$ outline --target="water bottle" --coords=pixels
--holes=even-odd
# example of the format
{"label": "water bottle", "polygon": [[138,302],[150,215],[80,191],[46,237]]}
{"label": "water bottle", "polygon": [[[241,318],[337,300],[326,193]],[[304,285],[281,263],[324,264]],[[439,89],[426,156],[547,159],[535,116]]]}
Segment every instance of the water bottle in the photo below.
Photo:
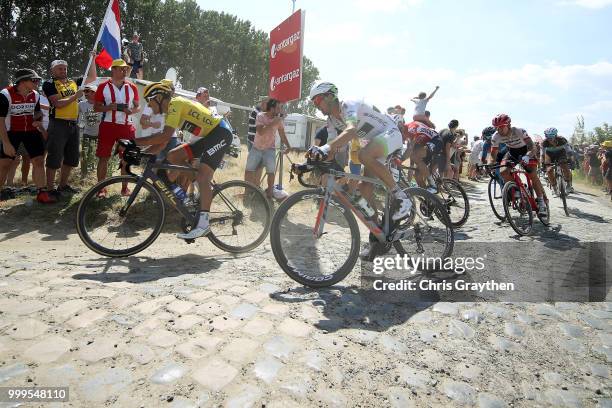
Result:
{"label": "water bottle", "polygon": [[187,197],[187,193],[183,190],[181,186],[172,184],[174,185],[171,185],[171,190],[180,201],[185,201],[185,200]]}

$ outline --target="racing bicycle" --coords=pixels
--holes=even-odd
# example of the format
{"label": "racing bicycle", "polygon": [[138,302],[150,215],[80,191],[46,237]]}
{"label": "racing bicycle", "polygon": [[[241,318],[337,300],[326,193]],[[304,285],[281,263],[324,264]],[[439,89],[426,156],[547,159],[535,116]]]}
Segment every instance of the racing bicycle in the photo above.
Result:
{"label": "racing bicycle", "polygon": [[393,246],[398,254],[410,257],[437,257],[444,259],[451,255],[454,244],[454,232],[444,205],[436,196],[421,188],[409,188],[405,190],[412,203],[412,209],[407,217],[396,222],[391,220],[393,198],[386,188],[384,212],[371,214],[358,204],[340,181],[357,180],[384,187],[383,183],[377,179],[345,173],[335,162],[307,161],[306,166],[327,176],[325,185],[300,191],[288,197],[279,207],[273,217],[270,232],[271,247],[276,260],[285,273],[300,284],[315,288],[331,286],[345,278],[352,270],[358,259],[360,247],[360,230],[355,216],[370,230],[369,240],[373,247],[373,256],[387,254]]}
{"label": "racing bicycle", "polygon": [[[197,169],[190,166],[179,166],[157,161],[157,155],[144,153],[137,147],[130,146],[124,151],[123,159],[127,164],[127,175],[115,176],[100,182],[87,191],[79,204],[76,216],[77,231],[82,241],[94,252],[109,257],[123,257],[135,254],[145,249],[157,239],[163,228],[166,217],[166,205],[176,210],[181,217],[181,229],[186,233],[197,225],[200,205],[198,197],[190,201],[181,199],[172,191],[167,178],[158,176],[158,169],[197,173]],[[230,253],[242,253],[253,249],[263,242],[269,231],[272,209],[262,190],[246,181],[234,180],[222,183],[211,182],[213,197],[210,210],[210,233],[206,236],[217,247]],[[141,175],[132,172],[130,167],[139,165],[143,159],[147,162]],[[132,193],[121,194],[125,184]],[[101,190],[106,190],[106,197],[98,197]],[[194,239],[185,241],[193,244]]]}

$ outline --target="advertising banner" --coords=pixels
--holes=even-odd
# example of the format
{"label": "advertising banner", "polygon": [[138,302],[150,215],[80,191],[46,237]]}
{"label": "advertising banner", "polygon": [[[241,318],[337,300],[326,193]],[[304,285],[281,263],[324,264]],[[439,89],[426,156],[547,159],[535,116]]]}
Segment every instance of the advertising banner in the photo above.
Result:
{"label": "advertising banner", "polygon": [[298,10],[274,29],[270,32],[270,59],[269,82],[269,96],[284,102],[292,101],[300,98],[302,82],[303,31],[305,14],[303,10]]}

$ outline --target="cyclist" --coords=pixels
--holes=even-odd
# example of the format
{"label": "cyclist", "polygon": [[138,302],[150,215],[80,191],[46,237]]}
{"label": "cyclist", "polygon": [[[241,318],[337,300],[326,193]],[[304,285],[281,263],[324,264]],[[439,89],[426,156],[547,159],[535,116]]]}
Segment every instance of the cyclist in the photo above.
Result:
{"label": "cyclist", "polygon": [[511,126],[511,118],[507,115],[502,113],[497,115],[492,121],[492,125],[496,128],[496,132],[492,138],[492,147],[491,156],[494,157],[497,155],[500,143],[505,143],[508,149],[501,162],[502,165],[506,166],[501,173],[505,181],[512,181],[509,168],[505,165],[509,161],[522,162],[525,171],[531,182],[536,194],[536,200],[538,208],[538,213],[541,217],[546,215],[547,209],[543,196],[544,192],[539,178],[536,171],[537,165],[536,147],[532,140],[524,129]]}
{"label": "cyclist", "polygon": [[[354,138],[365,139],[370,142],[359,150],[358,157],[365,169],[364,176],[376,176],[384,183],[396,199],[396,209],[392,215],[392,220],[397,221],[409,215],[412,203],[404,192],[397,184],[384,164],[387,156],[397,150],[401,149],[403,144],[402,135],[395,122],[388,116],[374,110],[371,106],[359,101],[339,101],[337,87],[329,82],[321,81],[314,84],[310,91],[309,98],[317,108],[328,117],[328,125],[338,129],[342,132],[332,141],[322,146],[312,146],[308,154],[311,158],[326,158],[330,161],[338,149],[346,145]],[[359,189],[362,196],[375,208],[373,197],[373,186],[368,183],[360,182]]]}
{"label": "cyclist", "polygon": [[437,189],[434,181],[431,175],[437,168],[442,166],[442,161],[445,160],[442,154],[442,149],[443,143],[437,132],[433,129],[422,123],[417,121],[413,121],[405,125],[405,131],[411,141],[412,150],[410,155],[411,163],[416,166],[415,179],[418,186],[426,189],[433,194],[437,193]]}
{"label": "cyclist", "polygon": [[[563,176],[567,184],[567,192],[569,193],[573,192],[573,188],[571,186],[572,179],[570,170],[568,166],[568,161],[569,157],[567,149],[569,145],[568,141],[564,138],[558,135],[558,130],[553,127],[545,129],[544,133],[546,140],[542,142],[541,157],[543,164],[548,164],[558,162],[558,163],[562,170]],[[558,195],[557,181],[552,166],[546,169],[548,178],[553,189],[555,195]]]}
{"label": "cyclist", "polygon": [[[161,132],[134,140],[136,145],[164,145],[168,143],[176,130],[183,130],[200,137],[189,144],[184,143],[169,151],[167,155],[167,161],[176,165],[189,165],[194,158],[199,158],[199,166],[197,179],[201,196],[199,220],[197,226],[187,233],[176,235],[182,239],[193,239],[207,235],[210,231],[209,226],[209,214],[212,197],[211,180],[224,155],[231,145],[233,138],[232,132],[222,116],[216,115],[200,103],[181,97],[173,97],[174,89],[170,81],[164,81],[151,83],[144,90],[144,97],[154,114],[164,113],[165,117],[165,126]],[[168,173],[168,179],[173,182],[176,178],[177,174]]]}

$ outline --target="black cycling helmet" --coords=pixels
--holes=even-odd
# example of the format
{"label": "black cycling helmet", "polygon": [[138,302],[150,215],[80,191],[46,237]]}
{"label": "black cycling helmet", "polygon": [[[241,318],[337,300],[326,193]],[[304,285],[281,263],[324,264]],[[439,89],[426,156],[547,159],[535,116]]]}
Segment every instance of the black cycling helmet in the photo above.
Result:
{"label": "black cycling helmet", "polygon": [[488,126],[482,130],[482,136],[489,138],[490,137],[496,132],[496,129],[492,126]]}

